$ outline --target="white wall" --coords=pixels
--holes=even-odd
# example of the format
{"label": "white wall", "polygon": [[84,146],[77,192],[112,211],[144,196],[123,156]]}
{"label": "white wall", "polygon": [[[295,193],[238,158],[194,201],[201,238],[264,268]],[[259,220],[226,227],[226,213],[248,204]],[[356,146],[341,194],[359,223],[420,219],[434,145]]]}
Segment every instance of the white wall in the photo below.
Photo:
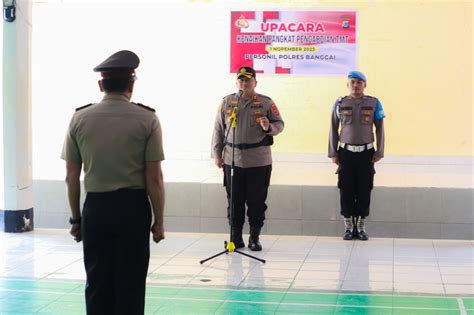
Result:
{"label": "white wall", "polygon": [[[0,208],[2,211],[5,207],[4,200],[4,174],[3,163],[4,159],[3,152],[4,154],[3,145],[3,61],[0,65],[0,88],[0,101],[2,105],[0,112],[0,180]],[[3,17],[0,26],[0,51],[4,52],[3,51],[3,23],[4,25]],[[3,11],[2,14],[3,16]]]}
{"label": "white wall", "polygon": [[180,2],[173,3],[116,3],[112,5],[103,3],[35,3],[33,10],[33,132],[34,179],[62,179],[64,175],[64,164],[59,158],[63,140],[69,120],[75,108],[102,99],[96,83],[100,76],[91,69],[117,50],[127,49],[136,52],[142,61],[137,71],[138,80],[133,100],[155,108],[162,122],[167,158],[190,151],[191,156],[208,155],[214,118],[220,99],[235,90],[235,77],[229,73],[229,27],[230,11],[240,8],[233,5]]}

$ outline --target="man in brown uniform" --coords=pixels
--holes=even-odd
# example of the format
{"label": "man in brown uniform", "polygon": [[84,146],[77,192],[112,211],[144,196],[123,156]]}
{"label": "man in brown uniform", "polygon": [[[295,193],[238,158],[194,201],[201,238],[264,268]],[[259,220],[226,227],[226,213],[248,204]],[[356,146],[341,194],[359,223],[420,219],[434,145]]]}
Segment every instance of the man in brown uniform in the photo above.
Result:
{"label": "man in brown uniform", "polygon": [[[134,69],[139,66],[139,57],[131,51],[119,51],[111,56],[93,70],[101,73],[102,78],[99,82],[100,90],[106,94],[101,102],[77,108],[70,122],[61,157],[66,161],[68,197],[71,210],[71,233],[78,242],[83,240],[84,261],[87,277],[86,292],[85,290],[87,314],[144,314],[145,286],[149,260],[149,245],[150,225],[154,241],[158,242],[164,238],[163,216],[164,200],[164,188],[161,163],[164,158],[160,123],[153,109],[140,104],[130,102],[136,77]],[[82,165],[84,166],[84,182],[86,197],[81,217],[80,204],[80,177]],[[151,213],[153,209],[154,222],[151,227]],[[153,205],[151,210],[149,200]]]}
{"label": "man in brown uniform", "polygon": [[[377,98],[365,95],[364,90],[366,86],[366,78],[364,74],[358,71],[351,71],[348,75],[348,81],[347,86],[351,95],[338,99],[332,107],[328,155],[338,167],[338,187],[340,191],[341,214],[344,218],[345,226],[344,240],[351,240],[354,236],[362,240],[369,240],[365,228],[365,220],[369,213],[371,191],[373,187],[373,180],[375,172],[374,163],[379,161],[384,155],[384,130],[383,119],[385,115],[381,104]],[[377,151],[374,150],[374,141],[373,126],[375,126],[377,143]],[[339,126],[342,127],[339,135]]]}
{"label": "man in brown uniform", "polygon": [[[254,251],[261,251],[262,247],[259,241],[259,235],[265,219],[266,202],[272,167],[272,160],[270,147],[273,143],[273,137],[281,132],[284,127],[284,123],[276,105],[269,97],[256,93],[255,88],[257,84],[255,70],[249,67],[242,67],[238,70],[236,84],[238,91],[223,98],[216,117],[212,141],[212,156],[215,160],[216,165],[220,168],[224,167],[224,179],[228,200],[228,214],[229,222],[232,226],[231,240],[235,243],[235,248],[241,248],[245,246],[242,237],[242,230],[245,219],[245,204],[247,204],[247,215],[249,219],[250,235],[248,247]],[[235,148],[233,192],[233,212],[231,217],[230,209],[232,150],[232,141],[235,130]],[[231,127],[231,117],[234,112],[236,116],[236,128]]]}

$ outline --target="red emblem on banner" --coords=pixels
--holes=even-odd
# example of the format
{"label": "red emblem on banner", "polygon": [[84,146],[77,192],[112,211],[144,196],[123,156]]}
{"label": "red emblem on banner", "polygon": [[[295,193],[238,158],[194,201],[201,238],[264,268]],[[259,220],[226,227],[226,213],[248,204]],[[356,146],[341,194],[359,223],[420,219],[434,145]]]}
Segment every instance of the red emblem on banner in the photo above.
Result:
{"label": "red emblem on banner", "polygon": [[279,110],[278,109],[276,105],[274,104],[276,103],[272,103],[271,108],[273,112],[276,116],[280,116]]}
{"label": "red emblem on banner", "polygon": [[238,28],[247,28],[249,27],[249,23],[243,14],[239,17],[240,18],[236,20],[234,25]]}

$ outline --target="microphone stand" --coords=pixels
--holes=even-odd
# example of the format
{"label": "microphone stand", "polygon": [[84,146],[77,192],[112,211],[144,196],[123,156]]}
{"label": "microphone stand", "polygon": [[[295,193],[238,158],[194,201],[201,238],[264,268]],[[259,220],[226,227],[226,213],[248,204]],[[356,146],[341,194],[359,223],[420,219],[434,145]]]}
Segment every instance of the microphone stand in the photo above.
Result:
{"label": "microphone stand", "polygon": [[205,259],[200,261],[200,265],[209,260],[217,257],[221,255],[235,252],[248,257],[259,261],[266,264],[266,260],[253,256],[243,252],[236,249],[232,237],[233,232],[233,228],[234,204],[234,179],[235,157],[235,134],[237,123],[237,114],[239,102],[242,94],[242,90],[240,90],[238,94],[237,104],[234,106],[233,111],[230,117],[231,121],[231,126],[228,130],[224,139],[224,146],[226,143],[230,130],[233,129],[232,138],[232,156],[231,163],[230,204],[230,236],[229,241],[224,241],[224,250],[216,254]]}

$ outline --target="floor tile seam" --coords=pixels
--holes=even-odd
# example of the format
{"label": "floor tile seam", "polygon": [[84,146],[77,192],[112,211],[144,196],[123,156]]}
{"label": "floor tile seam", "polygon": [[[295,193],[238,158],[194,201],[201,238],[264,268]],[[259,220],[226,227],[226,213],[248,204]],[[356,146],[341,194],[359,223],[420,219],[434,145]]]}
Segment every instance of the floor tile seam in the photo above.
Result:
{"label": "floor tile seam", "polygon": [[459,285],[472,286],[470,287],[474,286],[474,283],[470,282],[469,283],[465,282],[455,282],[443,280],[443,285]]}
{"label": "floor tile seam", "polygon": [[79,258],[79,259],[66,265],[59,269],[53,272],[47,274],[47,275],[42,278],[40,278],[44,280],[48,279],[48,277],[52,275],[57,273],[58,271],[68,267],[69,266],[70,266],[78,261],[83,259],[84,258]]}
{"label": "floor tile seam", "polygon": [[147,299],[160,300],[166,300],[183,301],[204,302],[211,302],[232,303],[242,303],[249,304],[247,303],[254,304],[278,305],[281,303],[279,302],[260,301],[246,300],[235,300],[226,298],[222,299],[197,298],[181,297],[147,297]]}
{"label": "floor tile seam", "polygon": [[14,272],[18,270],[23,267],[23,265],[27,264],[28,262],[29,261],[25,262],[22,264],[14,266],[16,267],[11,268],[11,266],[7,271],[6,269],[3,273],[5,274],[7,272],[9,273]]}
{"label": "floor tile seam", "polygon": [[298,276],[298,274],[302,271],[302,267],[305,263],[310,254],[313,250],[317,243],[319,239],[318,237],[315,237],[315,239],[311,247],[306,253],[306,255],[299,267],[292,280],[291,283],[287,289],[285,295],[289,292],[293,285],[295,281]]}
{"label": "floor tile seam", "polygon": [[[468,267],[470,268],[466,267],[466,271],[456,270],[441,271],[441,275],[444,276],[465,276],[474,277],[474,271],[473,266]],[[442,266],[441,268],[443,268]],[[460,268],[459,266],[458,268]]]}
{"label": "floor tile seam", "polygon": [[45,279],[37,278],[26,278],[4,277],[0,277],[0,280],[12,281],[25,282],[32,282],[43,281],[53,283],[68,283],[81,284],[84,282],[81,282],[73,280],[66,279],[64,279],[68,281],[61,281]]}
{"label": "floor tile seam", "polygon": [[41,312],[41,311],[46,309],[51,305],[54,303],[59,301],[60,297],[59,295],[56,300],[52,301],[44,306],[37,309],[35,312]]}
{"label": "floor tile seam", "polygon": [[[455,284],[443,283],[443,287],[445,291],[446,292],[448,292],[448,290],[447,286],[467,286],[463,284]],[[465,298],[463,297],[465,296],[460,296],[456,295],[455,297]],[[451,293],[452,294],[447,293],[446,294],[446,296],[449,296],[453,294]],[[474,292],[473,295],[469,298],[474,298]]]}
{"label": "floor tile seam", "polygon": [[459,311],[459,308],[452,308],[448,307],[444,308],[424,307],[408,306],[401,306],[369,305],[342,304],[320,303],[301,303],[287,302],[279,301],[281,302],[265,301],[244,300],[224,299],[193,298],[177,297],[148,297],[148,299],[161,300],[189,301],[202,302],[210,302],[233,303],[248,304],[269,305],[302,306],[315,306],[336,307],[340,308],[345,307],[351,308],[384,309],[411,310],[432,310],[455,311]]}
{"label": "floor tile seam", "polygon": [[[407,294],[408,295],[401,294],[397,295],[375,294],[342,293],[332,292],[301,291],[285,291],[285,294],[300,294],[323,295],[332,295],[336,294],[343,295],[352,295],[367,296],[371,297],[376,296],[383,296],[404,297],[411,298],[415,297],[418,298],[444,298],[442,299],[451,298],[473,298],[473,296],[457,295],[445,295],[441,296],[437,295],[420,295],[418,294],[414,296]],[[212,288],[196,286],[191,287],[184,287],[191,289],[201,289],[213,291],[232,291],[253,292],[257,291],[263,293],[281,293],[284,291],[274,290],[244,290],[240,289],[218,288]],[[151,288],[176,289],[183,289],[183,286],[173,286],[151,285],[147,285],[147,288]],[[8,279],[11,280],[28,281],[32,282],[38,280],[26,279]],[[69,283],[69,281],[50,281],[56,283]],[[71,281],[70,283],[77,285],[82,285],[82,282],[77,282]],[[0,290],[7,291],[22,291],[20,290],[4,289],[0,288]],[[80,293],[74,293],[70,291],[68,294],[76,295]],[[47,292],[38,291],[42,293],[53,292],[55,291],[45,291]],[[66,294],[63,292],[59,292],[56,294]],[[29,290],[32,292],[39,292],[37,291]],[[73,290],[77,288],[76,285]]]}
{"label": "floor tile seam", "polygon": [[[32,293],[49,295],[49,294],[53,295],[58,296],[58,299],[63,296],[72,295],[76,295],[81,296],[84,294],[82,293],[68,292],[68,293],[53,291],[33,290],[26,290],[10,289],[6,289],[0,288],[0,291],[5,292],[11,292],[28,293]],[[57,299],[56,299],[53,301],[57,301]]]}
{"label": "floor tile seam", "polygon": [[474,298],[474,296],[470,297],[471,296],[461,296],[457,295],[455,296],[425,295],[419,294],[413,295],[412,293],[398,294],[373,294],[354,292],[341,292],[337,291],[333,292],[326,292],[304,291],[294,291],[292,292],[287,292],[290,294],[294,293],[295,294],[305,294],[328,295],[335,295],[335,294],[343,296],[357,296],[378,297],[382,297],[405,298],[424,298],[437,299],[441,299],[458,298],[456,297],[465,298]]}
{"label": "floor tile seam", "polygon": [[394,238],[392,238],[392,242],[393,260],[391,265],[392,267],[392,296],[395,291],[395,282],[394,284],[395,278],[395,263],[396,239]]}
{"label": "floor tile seam", "polygon": [[[225,277],[221,277],[205,276],[208,278],[222,280],[226,280],[229,278]],[[194,282],[192,281],[198,280],[202,282],[200,279],[197,279],[201,276],[200,275],[196,275],[194,276],[193,276],[191,280],[190,280],[188,284]],[[244,277],[243,280],[242,278],[236,286],[240,286],[245,279]],[[203,287],[204,291],[205,290],[209,289],[207,287]],[[189,287],[185,287],[182,289],[186,289]],[[231,291],[233,290],[228,290]]]}
{"label": "floor tile seam", "polygon": [[442,286],[443,290],[445,296],[447,292],[446,290],[444,281],[441,275],[441,268],[439,262],[439,257],[437,249],[435,245],[435,241],[433,240],[431,240],[431,244],[433,248],[434,252],[436,256],[436,264],[439,274],[442,284]]}
{"label": "floor tile seam", "polygon": [[[417,279],[431,277],[430,280],[430,282],[424,282],[427,283],[434,283],[433,281],[437,280],[440,281],[435,283],[442,283],[442,279],[441,276],[435,273],[436,274],[424,273],[396,273],[393,280],[395,281],[398,277],[398,279],[402,278]],[[412,281],[405,281],[408,282],[414,282]]]}
{"label": "floor tile seam", "polygon": [[284,235],[278,235],[278,236],[272,243],[272,244],[268,249],[267,254],[275,245],[283,236]]}
{"label": "floor tile seam", "polygon": [[353,259],[353,255],[355,243],[355,240],[354,240],[350,242],[352,242],[352,244],[349,256],[350,257],[346,266],[345,267],[343,278],[340,280],[344,281],[346,278],[349,267],[350,266]]}
{"label": "floor tile seam", "polygon": [[191,247],[196,243],[203,239],[208,234],[201,234],[201,237],[197,239],[187,246],[180,251],[174,253],[176,254],[172,255],[160,265],[157,269],[165,265],[172,260],[177,257],[186,250]]}
{"label": "floor tile seam", "polygon": [[[243,301],[224,299],[228,302],[243,303],[264,304],[279,304],[277,305],[283,304],[302,305],[306,305],[303,303],[288,303],[282,302],[282,300],[279,301],[281,302],[249,301]],[[211,301],[220,302],[224,301],[225,300],[214,299],[207,299],[185,298],[180,298],[160,297],[147,297],[147,299],[154,299],[175,300],[186,300],[207,301]],[[52,301],[48,304],[43,307],[43,308],[48,306],[53,303],[59,302],[59,298],[56,300]],[[350,305],[346,305],[344,306],[351,307],[356,307],[358,306]],[[319,304],[310,303],[312,304],[305,303],[308,305],[317,305]],[[438,309],[430,308],[430,310],[440,310]],[[83,295],[81,294],[77,293],[73,295]],[[410,307],[406,309],[415,309],[412,307]],[[415,308],[418,309],[427,309],[425,308]],[[377,308],[381,308],[378,306],[374,307]],[[337,306],[342,306],[339,304],[337,304]],[[283,297],[283,293],[281,291],[282,295]],[[448,309],[444,309],[442,310],[446,310]]]}

